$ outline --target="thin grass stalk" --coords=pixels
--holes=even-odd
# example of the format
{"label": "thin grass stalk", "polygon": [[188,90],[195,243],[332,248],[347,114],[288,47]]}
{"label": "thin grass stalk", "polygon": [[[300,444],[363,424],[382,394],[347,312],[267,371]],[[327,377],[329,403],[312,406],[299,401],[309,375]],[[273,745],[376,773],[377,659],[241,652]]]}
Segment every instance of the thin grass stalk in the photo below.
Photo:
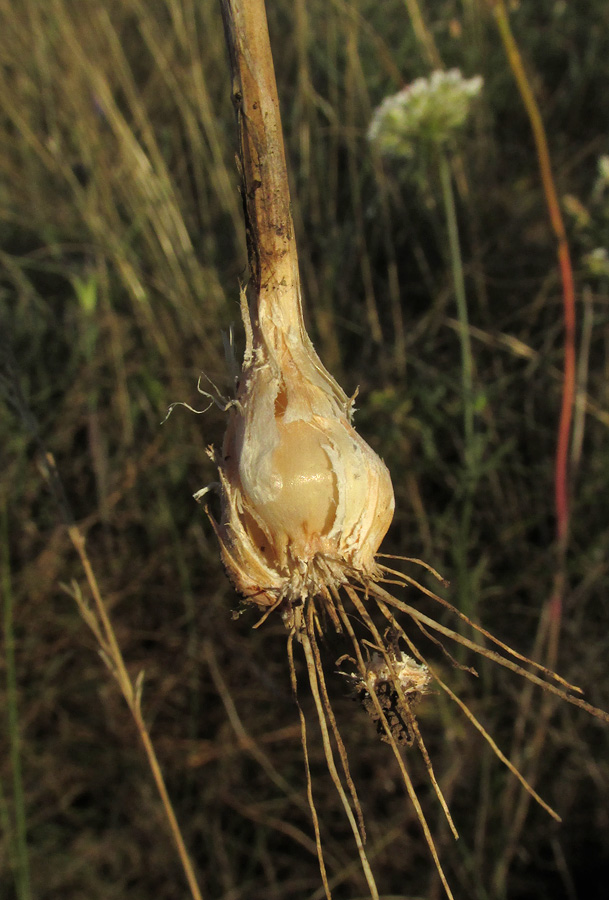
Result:
{"label": "thin grass stalk", "polygon": [[3,626],[6,664],[7,722],[10,753],[14,815],[15,886],[18,900],[30,900],[31,892],[29,858],[27,839],[26,805],[22,774],[21,743],[18,708],[15,650],[15,640],[13,624],[13,602],[9,548],[8,510],[4,502],[1,507],[0,524],[1,562],[2,574],[0,585],[3,597]]}
{"label": "thin grass stalk", "polygon": [[448,233],[451,265],[459,323],[459,335],[461,347],[461,357],[464,415],[464,431],[466,451],[465,459],[468,476],[473,477],[474,460],[473,455],[474,420],[473,385],[473,362],[467,304],[455,201],[449,162],[445,153],[441,151],[439,155],[439,168],[445,215]]}
{"label": "thin grass stalk", "polygon": [[[143,683],[143,672],[134,683],[129,675],[110,619],[85,547],[85,541],[78,527],[71,525],[67,531],[79,557],[94,601],[95,613],[90,610],[84,601],[75,595],[83,617],[92,628],[102,648],[102,655],[119,685],[136,725],[159,795],[188,885],[193,900],[203,900],[189,855],[166,786],[162,771],[141,710],[141,695]],[[97,616],[98,628],[91,626],[92,619]]]}
{"label": "thin grass stalk", "polygon": [[[551,227],[556,241],[563,296],[564,340],[562,392],[555,461],[554,486],[554,499],[556,522],[556,568],[551,593],[547,602],[548,616],[545,659],[550,668],[556,665],[562,622],[564,598],[567,587],[566,557],[568,548],[570,525],[571,480],[569,469],[569,455],[576,391],[576,350],[575,343],[576,319],[574,279],[566,231],[556,188],[546,132],[542,116],[512,29],[504,0],[492,0],[493,10],[503,46],[529,120],[534,139],[541,179]],[[498,864],[495,875],[496,880],[503,878],[515,851],[516,843],[525,819],[529,797],[521,796],[509,845]],[[536,766],[545,741],[551,708],[548,700],[538,721],[532,745],[528,749],[531,767]]]}
{"label": "thin grass stalk", "polygon": [[586,416],[586,405],[587,385],[590,362],[590,347],[593,333],[594,315],[592,292],[589,286],[585,286],[582,292],[583,309],[581,335],[577,369],[577,386],[575,403],[571,457],[571,479],[575,479],[579,470],[582,454]]}
{"label": "thin grass stalk", "polygon": [[413,31],[417,40],[423,49],[428,62],[432,69],[439,69],[444,66],[432,33],[428,27],[423,16],[418,0],[404,0],[405,5],[412,24]]}
{"label": "thin grass stalk", "polygon": [[[375,291],[371,257],[367,244],[364,199],[362,195],[361,172],[361,144],[352,138],[348,141],[347,162],[349,181],[349,193],[354,225],[356,250],[365,297],[368,324],[372,341],[379,346],[384,342],[380,320],[379,309]],[[359,55],[359,23],[353,20],[349,25],[346,47],[345,96],[345,115],[350,133],[355,136],[360,117],[357,102],[362,92],[362,85],[365,85]],[[398,359],[398,369],[404,365]]]}
{"label": "thin grass stalk", "polygon": [[[507,831],[508,837],[506,844],[495,865],[493,880],[496,889],[504,885],[508,874],[509,868],[518,848],[518,844],[528,812],[532,795],[531,791],[520,791],[516,805],[511,814],[510,826]],[[531,780],[536,777],[538,764],[546,742],[550,719],[556,707],[556,700],[552,698],[546,698],[540,710],[534,734],[527,742],[527,762]]]}
{"label": "thin grass stalk", "polygon": [[6,844],[10,847],[14,845],[13,825],[11,819],[5,790],[2,778],[0,778],[0,829],[5,838]]}
{"label": "thin grass stalk", "polygon": [[[530,769],[534,757],[531,753],[530,740],[526,736],[528,727],[534,727],[537,721],[543,721],[543,717],[538,718],[534,704],[535,685],[528,683],[522,687],[518,700],[517,711],[512,731],[512,746],[510,755],[517,767],[522,767],[527,761]],[[550,625],[550,606],[546,603],[543,608],[531,653],[533,657],[542,657]],[[516,806],[519,802],[517,794],[517,785],[507,785],[503,793],[501,806],[504,826],[513,825]]]}
{"label": "thin grass stalk", "polygon": [[469,588],[470,580],[467,560],[470,528],[473,509],[473,498],[478,478],[478,453],[475,442],[474,425],[473,360],[469,326],[469,321],[455,201],[450,166],[446,155],[441,149],[438,155],[440,180],[449,241],[449,249],[459,326],[459,335],[461,354],[461,370],[463,397],[464,436],[465,448],[464,457],[465,481],[463,493],[459,539],[457,550],[458,579],[461,607],[469,611],[473,604]]}
{"label": "thin grass stalk", "polygon": [[228,688],[221,673],[211,641],[205,640],[203,647],[203,657],[208,665],[213,683],[225,709],[228,719],[240,745],[260,766],[274,785],[304,811],[309,812],[309,805],[295,795],[292,787],[274,766],[269,758],[260,748],[244,727]]}

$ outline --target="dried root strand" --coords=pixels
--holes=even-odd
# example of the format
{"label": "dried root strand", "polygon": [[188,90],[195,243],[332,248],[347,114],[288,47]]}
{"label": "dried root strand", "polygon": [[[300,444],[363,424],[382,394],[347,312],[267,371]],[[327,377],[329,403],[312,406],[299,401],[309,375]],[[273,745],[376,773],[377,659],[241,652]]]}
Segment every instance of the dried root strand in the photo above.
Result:
{"label": "dried root strand", "polygon": [[[370,594],[390,606],[406,614],[417,623],[422,623],[437,632],[504,667],[513,671],[544,690],[557,696],[568,703],[584,710],[596,718],[609,724],[609,714],[603,710],[597,708],[578,697],[574,697],[551,683],[545,681],[514,662],[487,648],[442,625],[413,607],[400,601],[387,591],[377,584],[371,584],[369,588]],[[507,648],[508,652],[539,669],[545,669],[532,661],[519,655]],[[548,676],[555,675],[548,670]],[[561,679],[562,683],[569,684]]]}
{"label": "dried root strand", "polygon": [[[382,724],[387,738],[398,764],[404,785],[415,810],[435,865],[449,900],[455,900],[442,867],[430,830],[402,755],[393,735],[392,730],[375,692],[371,691],[371,698],[376,710],[377,717]],[[362,678],[366,677],[367,667],[363,657],[359,642],[344,607],[341,597],[337,597],[337,605],[345,630],[350,636]],[[351,600],[355,598],[359,599],[355,593],[347,589],[348,594]]]}
{"label": "dried root strand", "polygon": [[408,557],[398,555],[382,553],[377,553],[377,559],[394,559],[402,562],[415,564],[423,568],[434,576],[438,582],[442,584],[445,587],[449,587],[450,582],[445,579],[435,568],[428,563],[418,558]]}
{"label": "dried root strand", "polygon": [[[346,749],[333,712],[327,689],[321,657],[312,625],[312,618],[309,612],[309,633],[315,661],[317,675],[322,697],[328,720],[336,743],[344,774],[356,814],[362,842],[366,843],[366,834],[363,814],[355,786],[350,771]],[[314,604],[310,603],[308,607],[312,610]],[[331,604],[333,611],[335,605]]]}
{"label": "dried root strand", "polygon": [[336,767],[328,725],[328,716],[333,714],[328,709],[322,698],[319,683],[320,676],[317,665],[311,639],[315,639],[307,616],[298,633],[304,651],[310,686],[316,710],[322,736],[323,747],[329,773],[339,796],[352,830],[364,875],[366,879],[372,900],[379,900],[378,891],[358,826],[357,822],[341,781]]}
{"label": "dried root strand", "polygon": [[392,675],[392,682],[399,699],[400,707],[408,718],[416,738],[419,749],[423,757],[431,782],[455,839],[459,837],[447,804],[436,778],[432,764],[407,698],[404,694],[400,680],[395,670],[394,661],[386,648],[386,644],[375,625],[368,612],[355,591],[347,587],[346,591],[362,619],[374,636],[380,647],[386,664]]}
{"label": "dried root strand", "polygon": [[303,753],[307,786],[307,798],[313,824],[318,861],[323,887],[327,900],[332,900],[324,858],[318,816],[314,800],[312,788],[312,781],[309,760],[306,722],[304,714],[298,698],[298,691],[296,671],[294,662],[293,643],[296,631],[293,629],[289,632],[287,647],[290,676],[293,696],[299,716],[301,731],[301,741]]}
{"label": "dried root strand", "polygon": [[[434,680],[438,685],[459,707],[467,718],[482,735],[498,758],[516,778],[531,797],[556,821],[561,822],[561,818],[552,807],[550,807],[528,782],[514,764],[508,759],[471,710],[445,683],[416,647],[402,627],[385,604],[377,600],[378,607],[392,627],[396,629],[407,645],[414,656],[427,666]],[[422,630],[426,635],[426,630],[418,623]]]}
{"label": "dried root strand", "polygon": [[[449,610],[456,616],[505,652],[517,659],[530,665],[543,673],[547,677],[555,680],[560,683],[568,690],[581,694],[583,693],[582,689],[571,684],[555,672],[543,665],[519,653],[461,612],[448,601],[422,585],[415,579],[397,570],[384,566],[380,566],[381,570],[396,576],[398,580],[381,579],[381,583],[389,583],[401,586],[408,584],[415,587],[427,596],[436,601]],[[417,560],[422,565],[444,582],[436,571]],[[405,558],[404,561],[415,561]]]}

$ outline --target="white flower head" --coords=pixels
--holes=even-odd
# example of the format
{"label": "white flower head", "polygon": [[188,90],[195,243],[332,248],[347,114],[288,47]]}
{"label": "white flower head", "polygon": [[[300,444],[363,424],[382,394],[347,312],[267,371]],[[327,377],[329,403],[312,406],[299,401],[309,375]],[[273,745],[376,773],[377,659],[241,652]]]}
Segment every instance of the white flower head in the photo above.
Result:
{"label": "white flower head", "polygon": [[480,75],[466,80],[457,68],[447,71],[437,70],[428,78],[418,78],[398,93],[384,99],[375,111],[368,130],[368,139],[382,154],[399,157],[412,158],[420,144],[442,145],[465,124],[473,99],[481,92],[483,80]]}

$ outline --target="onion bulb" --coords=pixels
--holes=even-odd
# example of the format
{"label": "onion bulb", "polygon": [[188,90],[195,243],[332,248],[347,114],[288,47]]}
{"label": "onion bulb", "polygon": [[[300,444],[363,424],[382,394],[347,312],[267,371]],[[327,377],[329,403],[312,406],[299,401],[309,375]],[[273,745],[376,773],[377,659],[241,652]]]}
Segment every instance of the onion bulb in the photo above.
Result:
{"label": "onion bulb", "polygon": [[222,506],[220,520],[213,522],[220,543],[223,562],[233,585],[244,597],[264,609],[286,600],[284,612],[288,613],[296,602],[351,581],[364,582],[376,576],[375,555],[395,512],[393,490],[388,468],[352,426],[353,404],[321,362],[305,330],[299,296],[267,305],[260,297],[253,317],[242,295],[242,314],[246,335],[246,348],[235,402],[231,405],[227,430],[220,453],[212,454],[219,468]]}

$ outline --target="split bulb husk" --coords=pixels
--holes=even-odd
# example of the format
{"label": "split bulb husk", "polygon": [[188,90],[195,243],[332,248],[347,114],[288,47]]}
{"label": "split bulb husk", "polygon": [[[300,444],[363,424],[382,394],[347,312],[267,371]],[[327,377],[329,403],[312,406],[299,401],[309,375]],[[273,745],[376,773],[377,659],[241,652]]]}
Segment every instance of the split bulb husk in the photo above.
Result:
{"label": "split bulb husk", "polygon": [[243,596],[264,610],[285,600],[287,613],[296,601],[348,582],[363,582],[376,576],[375,554],[391,522],[394,510],[394,496],[388,468],[351,425],[353,404],[322,364],[305,330],[298,296],[296,304],[274,306],[272,317],[265,314],[265,304],[260,304],[253,320],[242,295],[242,313],[246,334],[246,348],[236,399],[229,413],[229,421],[221,453],[214,455],[220,474],[222,508],[220,521],[213,523],[221,545],[223,563],[234,586]]}

